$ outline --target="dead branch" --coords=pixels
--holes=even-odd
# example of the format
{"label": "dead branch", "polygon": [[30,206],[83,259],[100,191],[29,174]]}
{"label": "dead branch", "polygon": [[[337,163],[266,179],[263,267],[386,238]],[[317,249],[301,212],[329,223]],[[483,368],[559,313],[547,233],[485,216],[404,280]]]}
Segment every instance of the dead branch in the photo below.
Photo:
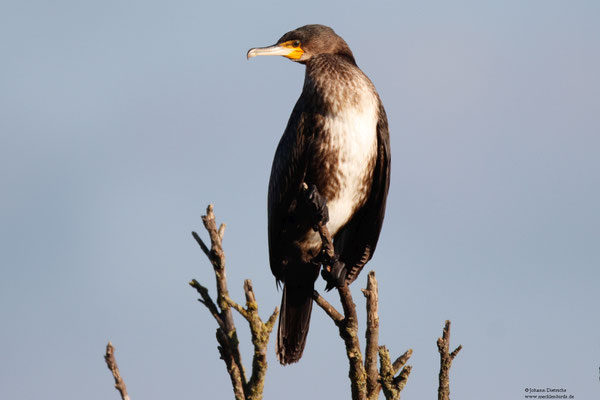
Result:
{"label": "dead branch", "polygon": [[[378,345],[379,328],[378,305],[378,285],[373,270],[368,275],[367,288],[362,290],[366,299],[367,317],[365,360],[363,365],[362,354],[358,337],[358,325],[355,305],[349,288],[345,286],[338,288],[343,315],[315,290],[313,300],[322,308],[338,327],[340,336],[344,341],[349,362],[349,376],[351,383],[352,400],[368,400],[377,399],[382,390],[386,399],[398,400],[413,367],[406,365],[412,354],[411,348],[392,363],[387,347]],[[242,384],[244,399],[261,399],[266,371],[266,346],[278,313],[277,308],[265,324],[258,315],[255,297],[250,281],[246,279],[244,287],[246,296],[246,309],[229,298],[227,293],[220,296],[227,305],[236,310],[248,321],[251,329],[254,348],[253,369],[250,381]],[[446,321],[443,336],[437,340],[441,358],[440,378],[438,390],[438,400],[449,400],[449,371],[452,361],[462,347],[461,345],[449,354],[449,334],[450,322]],[[203,298],[199,300],[204,304],[220,326],[224,325],[222,318],[223,309],[219,310],[208,294],[208,290],[194,280],[190,283]],[[232,357],[227,336],[219,335],[220,328],[217,332],[222,358],[226,361],[233,383],[232,364],[227,362],[227,357]],[[323,239],[325,248],[329,250],[333,248],[329,231],[320,228],[319,233]],[[225,280],[224,261],[216,263],[223,272],[219,275],[215,267],[218,288],[226,288],[226,281],[219,286],[219,279]],[[201,239],[194,232],[194,236],[204,249]],[[211,260],[212,248],[205,251]],[[216,237],[222,240],[222,227]],[[376,361],[379,357],[380,367],[378,371]],[[234,385],[234,394],[238,395]],[[212,210],[209,206],[209,217]]]}
{"label": "dead branch", "polygon": [[313,298],[318,305],[330,316],[339,330],[340,337],[344,340],[346,351],[350,366],[349,376],[351,383],[352,400],[367,400],[366,381],[366,375],[364,367],[362,363],[362,355],[358,338],[358,327],[355,306],[350,291],[346,285],[342,288],[339,288],[340,297],[344,310],[344,316],[339,312],[316,291],[314,291]]}
{"label": "dead branch", "polygon": [[377,399],[379,391],[379,373],[377,367],[378,344],[379,336],[378,298],[378,286],[375,278],[375,274],[372,270],[368,275],[367,284],[367,289],[361,289],[366,299],[367,317],[366,339],[365,358],[365,368],[367,376],[367,391],[369,398]]}
{"label": "dead branch", "polygon": [[350,363],[350,367],[349,376],[352,382],[351,389],[352,389],[353,399],[366,399],[366,372],[362,360],[362,354],[358,337],[358,323],[355,305],[352,298],[351,292],[348,286],[342,286],[338,291],[345,317],[340,328],[340,335],[345,343],[347,356]]}
{"label": "dead branch", "polygon": [[[208,289],[193,279],[189,284],[201,295],[199,301],[204,304],[217,323],[218,327],[216,334],[219,352],[226,365],[231,381],[236,400],[258,400],[262,399],[265,378],[267,367],[266,353],[268,341],[278,314],[278,308],[273,312],[266,323],[262,321],[258,313],[258,306],[250,279],[245,281],[244,286],[246,301],[245,309],[230,298],[228,292],[225,265],[225,255],[222,246],[225,228],[224,224],[217,228],[212,204],[207,207],[207,215],[202,217],[203,222],[211,241],[210,250],[195,231],[191,233],[212,264],[216,279],[217,295],[216,304],[209,294]],[[231,308],[239,312],[247,321],[250,327],[254,349],[251,376],[247,381],[240,353],[236,330],[232,315]]]}
{"label": "dead branch", "polygon": [[[393,399],[395,400],[400,399],[400,394],[406,384],[409,375],[412,369],[412,367],[408,365],[403,368],[397,376],[394,376],[397,371],[394,367],[390,357],[389,352],[385,346],[379,346],[379,357],[381,366],[380,371],[380,376],[381,388],[383,391],[386,399]],[[401,358],[408,358],[412,354],[412,350],[408,350]]]}
{"label": "dead branch", "polygon": [[327,314],[334,322],[338,327],[340,323],[341,324],[345,317],[340,313],[326,300],[315,290],[313,293],[313,299]]}
{"label": "dead branch", "polygon": [[111,342],[109,341],[106,347],[106,352],[104,357],[108,368],[111,371],[115,381],[115,387],[119,392],[121,396],[122,400],[131,400],[127,392],[126,385],[120,373],[114,354],[114,348]]}
{"label": "dead branch", "polygon": [[[411,370],[411,366],[404,366],[412,354],[412,350],[408,350],[393,363],[391,362],[388,350],[383,346],[378,346],[377,342],[378,336],[378,322],[377,307],[371,302],[377,298],[371,295],[376,292],[377,284],[374,272],[370,271],[368,278],[370,282],[365,290],[367,299],[367,320],[371,319],[367,327],[367,348],[365,352],[370,358],[375,347],[375,356],[379,355],[380,367],[378,371],[375,359],[375,369],[373,369],[373,360],[366,360],[363,365],[362,354],[358,337],[358,326],[356,314],[356,307],[353,301],[350,290],[347,286],[338,289],[344,313],[339,312],[316,291],[313,297],[315,301],[333,321],[338,328],[340,336],[344,342],[349,363],[349,376],[351,383],[352,400],[369,400],[378,398],[379,392],[383,389],[385,398],[397,400],[406,383]],[[400,374],[396,375],[401,368]]]}
{"label": "dead branch", "polygon": [[450,333],[450,328],[451,322],[447,320],[444,327],[442,337],[438,338],[437,344],[440,355],[440,368],[439,377],[438,396],[438,400],[449,400],[450,393],[449,382],[449,373],[453,360],[462,348],[460,344],[455,350],[450,353],[449,351]]}
{"label": "dead branch", "polygon": [[[356,306],[352,298],[351,292],[347,285],[338,288],[343,315],[315,291],[313,297],[315,301],[333,321],[338,328],[340,336],[344,342],[349,363],[349,376],[351,383],[352,400],[370,400],[378,398],[379,392],[383,389],[386,399],[399,399],[401,391],[404,387],[411,370],[411,366],[405,366],[397,377],[398,369],[402,368],[412,353],[412,350],[407,351],[392,364],[388,350],[378,345],[379,328],[378,305],[378,287],[375,274],[372,270],[368,276],[367,288],[362,290],[366,298],[367,318],[365,360],[363,364],[362,354],[358,337],[358,324],[356,312]],[[333,243],[329,232],[324,224],[319,223],[319,233],[323,242],[323,246],[329,258],[332,259]],[[379,358],[381,367],[377,370],[377,354]]]}
{"label": "dead branch", "polygon": [[[267,364],[267,345],[278,314],[277,307],[265,323],[259,316],[256,298],[250,280],[245,280],[244,287],[246,303],[244,308],[229,297],[225,267],[225,255],[222,245],[225,229],[224,223],[218,229],[211,204],[202,219],[211,241],[210,249],[195,231],[191,233],[212,264],[216,279],[217,295],[216,303],[211,296],[207,288],[194,279],[189,283],[200,295],[199,301],[205,306],[217,323],[216,337],[219,344],[218,349],[229,373],[236,400],[262,400]],[[315,291],[313,295],[314,300],[334,322],[345,345],[349,364],[349,375],[353,400],[376,400],[382,390],[386,399],[398,400],[413,367],[406,365],[412,354],[412,348],[392,362],[387,347],[379,345],[378,286],[375,274],[372,270],[368,275],[366,289],[361,289],[366,299],[367,317],[365,358],[364,363],[358,336],[358,324],[355,304],[348,285],[338,288],[343,314]],[[449,400],[449,372],[452,362],[463,346],[459,346],[449,353],[450,321],[446,321],[442,336],[437,341],[440,358],[438,400]],[[254,349],[250,379],[246,379],[246,374],[242,363],[237,335],[232,313],[232,307],[249,323]],[[114,377],[116,389],[120,392],[122,400],[130,400],[114,356],[114,349],[110,341],[106,349],[105,360]],[[319,233],[323,241],[323,250],[331,261],[335,257],[331,236],[325,225],[319,223]]]}

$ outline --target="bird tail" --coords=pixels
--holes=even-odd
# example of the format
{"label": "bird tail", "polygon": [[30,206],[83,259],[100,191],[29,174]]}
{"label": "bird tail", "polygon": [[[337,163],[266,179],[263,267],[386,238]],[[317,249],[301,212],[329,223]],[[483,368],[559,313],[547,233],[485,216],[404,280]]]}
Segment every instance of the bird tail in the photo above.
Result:
{"label": "bird tail", "polygon": [[283,365],[294,363],[300,360],[304,349],[309,328],[313,299],[314,283],[312,279],[308,282],[303,282],[299,284],[294,281],[284,284],[280,316],[279,321],[276,352],[279,362]]}

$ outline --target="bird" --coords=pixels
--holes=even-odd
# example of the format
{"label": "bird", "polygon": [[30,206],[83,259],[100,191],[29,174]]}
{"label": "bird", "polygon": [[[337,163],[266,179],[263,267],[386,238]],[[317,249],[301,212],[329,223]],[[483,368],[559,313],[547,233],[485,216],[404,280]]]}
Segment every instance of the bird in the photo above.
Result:
{"label": "bird", "polygon": [[309,328],[315,282],[322,264],[322,241],[314,225],[320,221],[324,222],[333,238],[335,253],[335,266],[332,271],[322,271],[330,286],[340,287],[352,283],[374,253],[383,223],[389,186],[391,155],[387,116],[379,96],[372,82],[357,65],[350,47],[332,28],[322,25],[306,25],[286,33],[272,46],[251,48],[247,53],[247,59],[259,56],[282,56],[305,66],[305,76],[302,92],[296,103],[277,147],[272,165],[268,190],[268,238],[270,267],[278,285],[284,284],[278,329],[276,351],[278,360],[283,366],[300,360],[304,349]]}

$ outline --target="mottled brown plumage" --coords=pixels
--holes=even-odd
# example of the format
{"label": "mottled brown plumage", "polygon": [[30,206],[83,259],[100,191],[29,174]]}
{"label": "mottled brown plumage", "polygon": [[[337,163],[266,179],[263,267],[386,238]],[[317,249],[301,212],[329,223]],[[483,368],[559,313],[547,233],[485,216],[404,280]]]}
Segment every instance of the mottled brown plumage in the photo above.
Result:
{"label": "mottled brown plumage", "polygon": [[302,202],[302,184],[313,185],[326,200],[330,217],[327,225],[333,237],[336,253],[346,266],[344,284],[354,281],[375,250],[384,217],[390,170],[390,151],[387,118],[379,97],[372,83],[357,66],[353,54],[345,41],[330,28],[320,25],[308,25],[287,33],[274,46],[249,50],[248,57],[259,55],[282,55],[306,65],[305,79],[302,93],[293,110],[284,133],[277,148],[270,177],[268,202],[268,228],[270,261],[271,269],[278,282],[283,282],[284,286],[277,345],[277,353],[280,363],[286,364],[298,361],[301,357],[309,327],[313,288],[321,266],[318,257],[321,250],[321,238],[312,228],[313,224]]}

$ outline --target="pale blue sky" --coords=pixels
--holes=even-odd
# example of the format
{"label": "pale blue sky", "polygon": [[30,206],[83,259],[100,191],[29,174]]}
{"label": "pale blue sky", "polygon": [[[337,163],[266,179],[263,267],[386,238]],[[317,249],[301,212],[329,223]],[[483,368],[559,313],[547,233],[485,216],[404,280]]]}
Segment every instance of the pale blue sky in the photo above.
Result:
{"label": "pale blue sky", "polygon": [[[266,2],[220,2],[97,1],[3,1],[0,6],[0,308],[2,354],[0,366],[0,399],[118,399],[102,357],[106,341],[112,340],[132,399],[232,399],[228,376],[216,350],[215,323],[186,283],[193,277],[213,288],[212,269],[189,233],[203,230],[200,218],[208,203],[214,203],[218,219],[229,223],[225,239],[231,295],[242,302],[242,279],[252,278],[264,317],[281,301],[268,266],[266,236],[266,190],[273,152],[302,87],[303,67],[282,58],[245,59],[247,48],[272,44],[285,32],[310,22],[330,25],[350,44],[359,65],[376,84],[388,113],[392,140],[392,178],[387,215],[377,252],[371,264],[380,281],[381,340],[395,356],[413,347],[412,372],[403,399],[435,398],[439,360],[435,342],[446,318],[453,321],[452,344],[464,346],[450,373],[453,398],[521,399],[526,387],[561,387],[580,400],[599,398],[600,324],[597,307],[600,278],[600,2],[539,0],[482,2]],[[315,308],[305,355],[299,364],[283,368],[276,363],[271,342],[265,399],[349,398],[347,360],[335,327],[321,311]],[[247,366],[252,352],[246,324],[237,319]],[[352,287],[363,317],[362,288],[366,273]]]}

